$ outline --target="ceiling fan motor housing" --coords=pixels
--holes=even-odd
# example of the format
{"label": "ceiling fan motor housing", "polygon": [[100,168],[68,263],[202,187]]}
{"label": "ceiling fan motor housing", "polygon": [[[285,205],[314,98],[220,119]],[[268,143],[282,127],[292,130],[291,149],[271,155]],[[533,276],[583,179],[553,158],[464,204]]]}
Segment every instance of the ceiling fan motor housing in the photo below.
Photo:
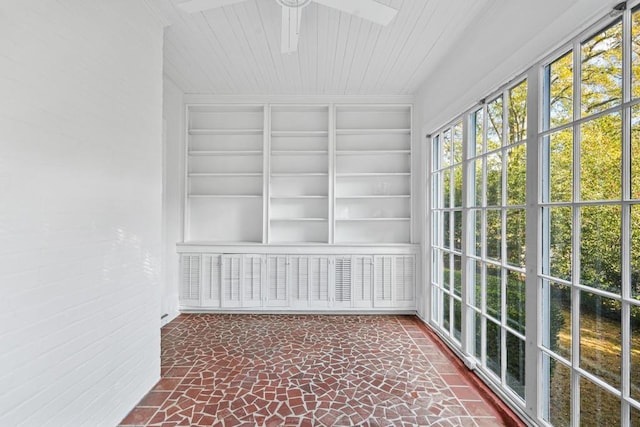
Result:
{"label": "ceiling fan motor housing", "polygon": [[295,8],[301,8],[306,6],[312,1],[310,0],[276,0],[279,4],[286,7]]}

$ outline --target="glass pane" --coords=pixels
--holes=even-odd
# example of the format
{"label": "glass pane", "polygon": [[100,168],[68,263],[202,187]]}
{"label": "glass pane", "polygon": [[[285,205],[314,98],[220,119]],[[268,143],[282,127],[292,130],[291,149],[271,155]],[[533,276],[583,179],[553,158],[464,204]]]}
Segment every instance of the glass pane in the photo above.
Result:
{"label": "glass pane", "polygon": [[454,292],[456,296],[461,296],[462,285],[461,272],[461,256],[453,255],[454,269]]}
{"label": "glass pane", "polygon": [[481,359],[482,343],[482,318],[481,313],[475,312],[475,338],[474,355],[477,359]]}
{"label": "glass pane", "polygon": [[486,210],[486,257],[499,261],[501,258],[501,244],[502,240],[501,235],[501,211],[496,209]]}
{"label": "glass pane", "polygon": [[479,257],[481,256],[482,244],[482,229],[483,231],[482,222],[482,210],[470,210],[469,213],[470,214],[474,224],[474,234],[471,236],[474,240],[471,245],[475,247],[475,255]]}
{"label": "glass pane", "polygon": [[441,271],[441,259],[442,253],[437,249],[432,249],[432,282],[440,286],[442,282]]}
{"label": "glass pane", "polygon": [[571,128],[568,128],[550,135],[544,138],[544,147],[549,160],[547,164],[542,166],[548,169],[544,178],[545,182],[545,190],[549,195],[544,197],[545,202],[568,202],[572,201],[573,189],[573,132]]}
{"label": "glass pane", "polygon": [[571,424],[571,372],[569,368],[554,359],[543,353],[543,362],[544,370],[547,374],[546,382],[548,389],[548,401],[544,403],[548,413],[543,418],[555,427],[569,427]]}
{"label": "glass pane", "polygon": [[483,151],[483,115],[483,111],[484,110],[480,109],[473,114],[473,130],[475,134],[473,147],[469,157],[472,157],[476,155],[480,155]]}
{"label": "glass pane", "polygon": [[582,83],[581,87],[582,117],[604,110],[620,103],[622,96],[622,22],[617,22],[598,34],[582,45]]}
{"label": "glass pane", "polygon": [[620,389],[621,379],[621,326],[620,322],[621,310],[619,301],[586,292],[581,292],[580,309],[580,367],[601,379],[616,388]]}
{"label": "glass pane", "polygon": [[501,329],[499,325],[487,319],[486,322],[486,364],[488,368],[500,377],[501,375],[501,354],[502,344]]}
{"label": "glass pane", "polygon": [[525,239],[526,211],[525,209],[508,209],[506,212],[506,228],[507,262],[511,265],[524,268],[525,264],[525,248],[526,250]]}
{"label": "glass pane", "polygon": [[450,248],[450,212],[448,211],[444,211],[442,212],[443,220],[443,230],[442,228],[443,241],[442,243],[444,248]]}
{"label": "glass pane", "polygon": [[548,121],[549,125],[547,129],[556,127],[571,121],[573,117],[573,52],[570,52],[549,65],[549,86],[548,90],[549,116]]}
{"label": "glass pane", "polygon": [[508,150],[507,155],[507,184],[506,188],[507,192],[507,205],[525,205],[526,201],[526,144],[521,144]]}
{"label": "glass pane", "polygon": [[451,155],[452,148],[451,131],[452,130],[448,129],[442,133],[442,154],[441,167],[446,167],[451,165],[451,159],[452,153]]}
{"label": "glass pane", "polygon": [[440,313],[441,315],[440,306],[442,292],[436,287],[432,287],[432,301],[431,308],[432,306],[431,319],[439,325],[441,325],[441,320]]}
{"label": "glass pane", "polygon": [[443,275],[442,286],[444,290],[450,290],[450,275],[451,271],[450,264],[450,254],[447,252],[443,252],[442,257],[442,267]]}
{"label": "glass pane", "polygon": [[444,331],[448,333],[450,332],[450,298],[451,298],[449,294],[445,292],[445,293],[442,294],[443,302],[443,311],[442,309],[443,317],[443,321],[442,323]]}
{"label": "glass pane", "polygon": [[453,196],[454,200],[453,202],[455,207],[462,207],[462,165],[457,166],[453,167]]}
{"label": "glass pane", "polygon": [[580,426],[620,426],[620,420],[621,404],[618,398],[585,378],[581,376],[580,381]]}
{"label": "glass pane", "polygon": [[431,205],[432,209],[437,209],[442,207],[442,201],[443,193],[441,177],[442,173],[441,172],[437,172],[432,174],[431,189]]}
{"label": "glass pane", "polygon": [[640,426],[640,409],[634,408],[636,407],[631,407],[630,414],[630,426]]}
{"label": "glass pane", "polygon": [[482,286],[482,262],[476,260],[475,265],[475,307],[480,308],[482,307],[482,297],[483,293]]}
{"label": "glass pane", "polygon": [[458,163],[462,162],[462,154],[463,134],[462,121],[453,126],[453,163]]}
{"label": "glass pane", "polygon": [[631,163],[631,199],[640,199],[640,105],[636,105],[631,108],[632,113],[631,120],[631,152],[629,155]]}
{"label": "glass pane", "polygon": [[461,251],[462,245],[461,238],[462,240],[462,211],[454,211],[453,214],[454,222],[453,227],[454,225],[454,244],[453,246],[456,251]]}
{"label": "glass pane", "polygon": [[482,170],[483,158],[480,158],[474,161],[474,175],[473,179],[475,192],[474,193],[474,199],[471,205],[474,206],[482,206],[483,202],[483,195],[484,191],[483,186],[483,174]]}
{"label": "glass pane", "polygon": [[524,335],[526,330],[526,320],[525,316],[526,312],[525,274],[513,271],[508,271],[507,276],[507,292],[506,296],[507,300],[507,323],[509,327]]}
{"label": "glass pane", "polygon": [[442,172],[443,198],[443,205],[446,209],[451,206],[451,169],[446,169]]}
{"label": "glass pane", "polygon": [[631,324],[630,365],[631,369],[630,378],[630,396],[640,402],[640,306],[631,306]]}
{"label": "glass pane", "polygon": [[640,205],[633,205],[631,208],[631,236],[630,253],[631,287],[631,296],[640,301]]}
{"label": "glass pane", "polygon": [[581,129],[580,164],[580,196],[582,200],[613,200],[621,198],[622,150],[622,123],[620,113],[615,113],[600,117],[582,124]]}
{"label": "glass pane", "polygon": [[486,270],[486,313],[497,319],[501,319],[501,296],[502,292],[501,279],[501,268],[487,263]]}
{"label": "glass pane", "polygon": [[502,205],[502,158],[501,153],[495,153],[487,156],[487,175],[486,190],[487,206],[498,206]]}
{"label": "glass pane", "polygon": [[438,170],[440,168],[441,158],[441,154],[440,136],[438,135],[433,138],[432,143],[432,159],[431,157],[432,165],[432,171]]}
{"label": "glass pane", "polygon": [[488,104],[487,109],[488,118],[487,141],[487,151],[492,151],[502,146],[503,130],[503,98],[501,96]]}
{"label": "glass pane", "polygon": [[571,280],[572,254],[572,209],[569,207],[548,208],[549,216],[549,228],[548,232],[549,248],[545,249],[545,253],[548,257],[548,267],[543,267],[543,273],[562,279],[569,281]]}
{"label": "glass pane", "polygon": [[622,289],[621,260],[621,206],[586,206],[581,208],[580,270],[580,281],[584,285],[620,294]]}
{"label": "glass pane", "polygon": [[527,98],[527,82],[526,80],[509,90],[509,106],[508,110],[509,132],[509,143],[512,144],[526,139]]}
{"label": "glass pane", "polygon": [[514,335],[507,332],[506,336],[507,356],[506,378],[506,382],[509,387],[521,397],[524,398],[525,380],[525,342]]}
{"label": "glass pane", "polygon": [[632,66],[632,98],[638,98],[640,95],[640,10],[635,10],[632,15],[632,33],[631,37],[632,59],[631,58]]}
{"label": "glass pane", "polygon": [[543,346],[568,360],[571,360],[571,345],[572,341],[571,320],[571,288],[551,282],[543,281]]}
{"label": "glass pane", "polygon": [[453,330],[454,334],[454,338],[460,341],[461,337],[461,332],[462,322],[461,318],[462,312],[462,306],[461,301],[454,298],[453,301],[453,311],[454,309],[453,318],[454,327]]}

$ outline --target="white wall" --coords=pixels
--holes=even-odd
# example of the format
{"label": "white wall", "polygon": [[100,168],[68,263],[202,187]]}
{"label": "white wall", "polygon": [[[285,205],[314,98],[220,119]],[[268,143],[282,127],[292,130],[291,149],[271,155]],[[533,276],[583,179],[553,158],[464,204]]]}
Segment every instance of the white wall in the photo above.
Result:
{"label": "white wall", "polygon": [[3,0],[0,6],[0,276],[0,426],[92,426],[117,424],[160,377],[160,309],[161,207],[162,27],[143,0]]}
{"label": "white wall", "polygon": [[164,166],[163,183],[163,287],[161,307],[161,314],[166,316],[162,319],[162,324],[166,324],[179,314],[178,307],[179,258],[176,248],[176,243],[183,241],[182,230],[182,220],[184,161],[184,116],[183,93],[171,80],[165,77],[163,87],[163,114],[164,130],[163,141],[164,149],[163,162]]}
{"label": "white wall", "polygon": [[620,0],[565,0],[505,1],[494,1],[466,30],[465,34],[450,51],[448,55],[426,79],[415,98],[422,115],[419,119],[424,135],[435,131],[499,87],[526,70],[545,55],[565,42],[568,38],[584,29],[597,18],[610,9]]}

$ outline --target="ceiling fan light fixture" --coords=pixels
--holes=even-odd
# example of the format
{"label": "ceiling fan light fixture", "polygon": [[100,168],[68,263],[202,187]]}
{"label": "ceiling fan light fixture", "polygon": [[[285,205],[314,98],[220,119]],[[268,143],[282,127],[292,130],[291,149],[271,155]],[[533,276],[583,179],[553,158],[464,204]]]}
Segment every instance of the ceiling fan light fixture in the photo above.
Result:
{"label": "ceiling fan light fixture", "polygon": [[306,6],[313,0],[276,0],[276,2],[282,6],[292,8],[301,8]]}

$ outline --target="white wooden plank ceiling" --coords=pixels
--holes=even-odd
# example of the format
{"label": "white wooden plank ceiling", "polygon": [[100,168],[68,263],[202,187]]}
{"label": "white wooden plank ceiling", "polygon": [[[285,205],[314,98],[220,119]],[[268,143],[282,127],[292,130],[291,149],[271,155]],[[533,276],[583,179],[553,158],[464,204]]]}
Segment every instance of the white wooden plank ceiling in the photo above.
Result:
{"label": "white wooden plank ceiling", "polygon": [[462,36],[467,26],[498,0],[377,0],[396,9],[398,13],[388,26],[384,27],[328,7],[312,3],[303,9],[297,53],[281,54],[281,8],[275,0],[252,0],[189,15],[175,5],[185,0],[170,0],[165,8],[171,24],[165,31],[165,49],[164,60],[165,74],[187,93],[226,95],[396,95],[413,94],[428,74],[445,58],[453,44]]}

